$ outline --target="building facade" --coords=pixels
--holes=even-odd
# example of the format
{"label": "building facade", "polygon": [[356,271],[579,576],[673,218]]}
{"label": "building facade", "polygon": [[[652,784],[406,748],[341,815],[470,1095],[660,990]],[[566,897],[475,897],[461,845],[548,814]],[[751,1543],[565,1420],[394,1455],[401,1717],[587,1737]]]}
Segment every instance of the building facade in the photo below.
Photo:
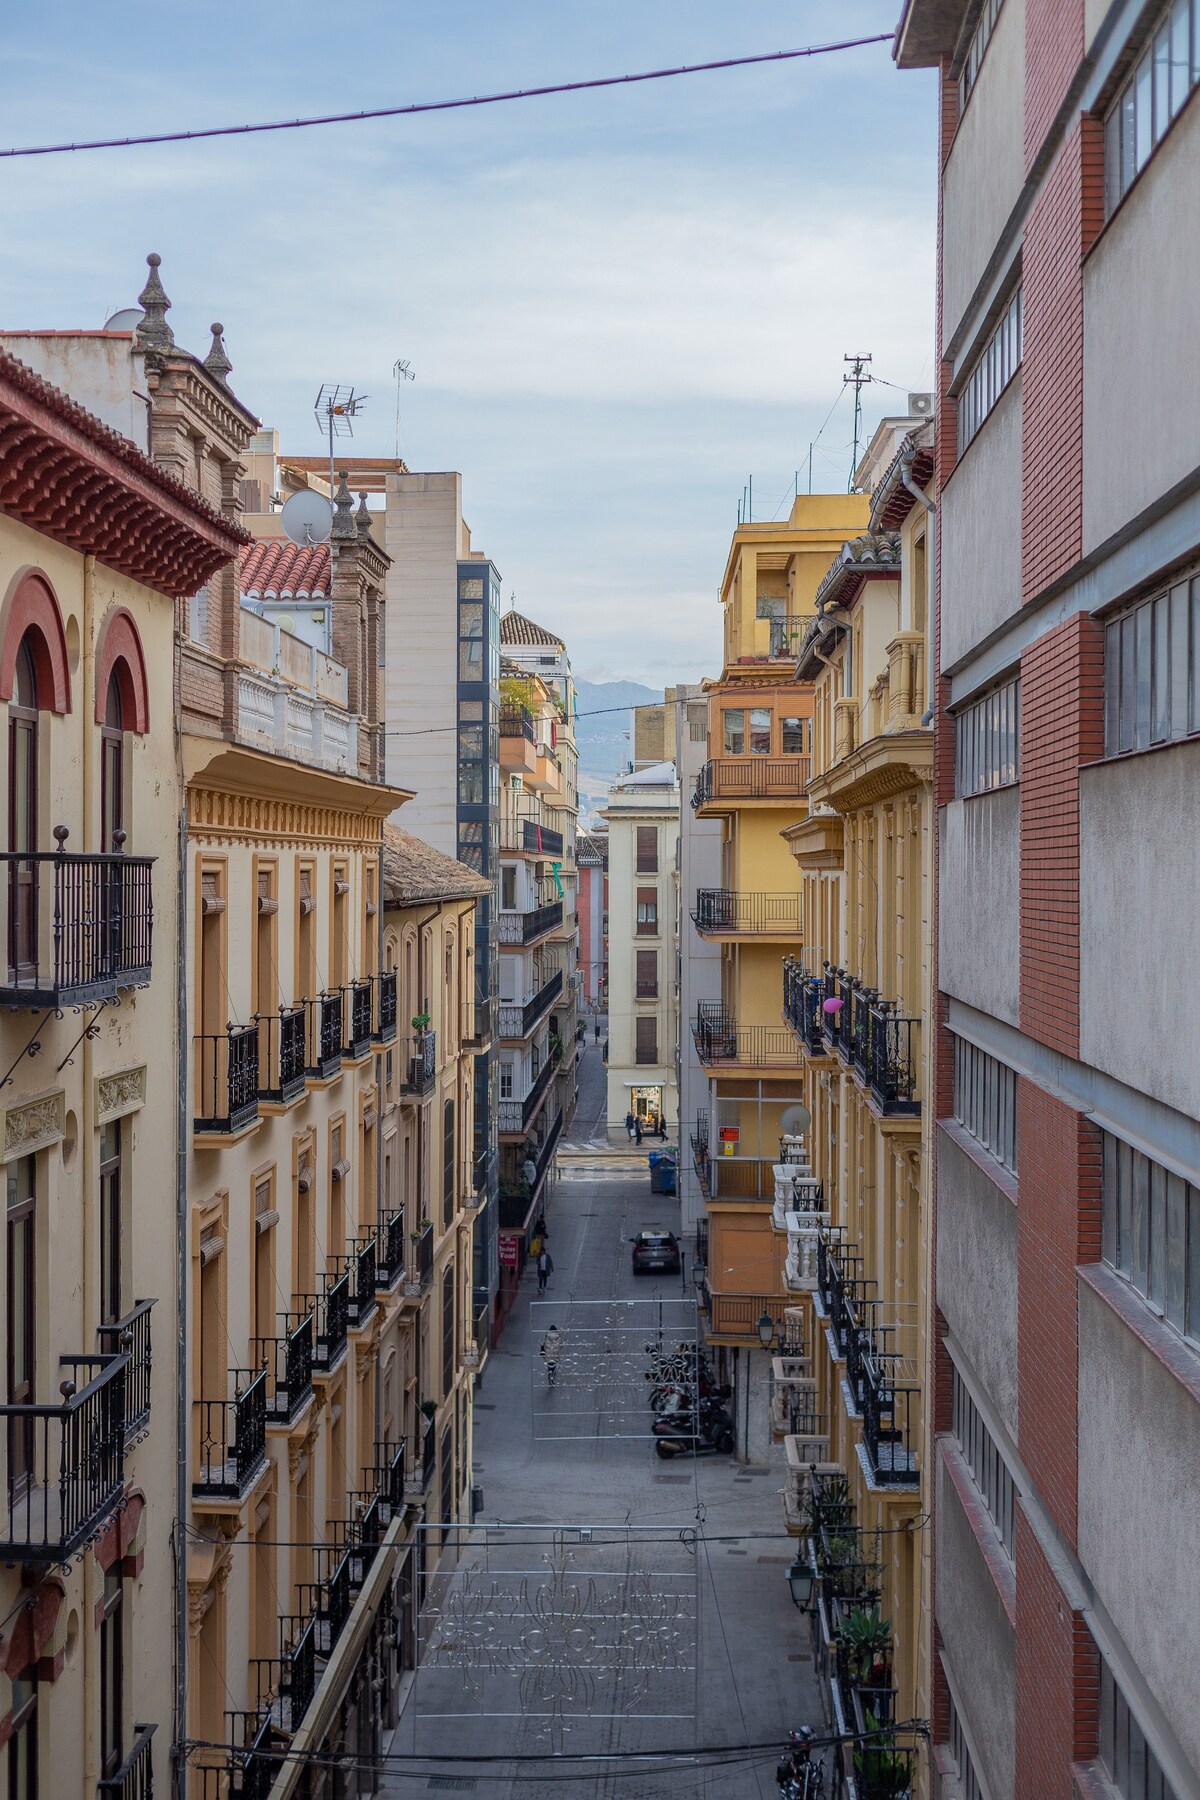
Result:
{"label": "building facade", "polygon": [[[690,803],[708,757],[708,697],[702,686],[667,689],[682,700],[677,731],[677,767],[679,786],[679,876],[678,901],[679,1015],[681,1023],[697,1017],[699,1006],[721,992],[721,943],[697,931],[694,903],[688,898],[698,892],[719,890],[722,878],[722,827],[718,818],[700,818]],[[694,1034],[684,1027],[678,1034],[677,1051],[680,1118],[678,1181],[682,1230],[692,1238],[696,1265],[706,1264],[710,1078],[706,1065],[701,1061]]]}
{"label": "building facade", "polygon": [[678,1143],[679,1122],[676,1043],[678,1027],[677,916],[678,789],[673,763],[660,763],[619,779],[610,790],[605,811],[609,844],[609,948],[607,1114],[610,1140],[617,1143],[630,1115],[648,1132],[664,1126],[664,1135]]}
{"label": "building facade", "polygon": [[593,829],[579,834],[577,845],[577,865],[580,921],[579,940],[579,966],[582,977],[581,1000],[592,1021],[605,1011],[607,1002],[608,957],[607,940],[608,912],[608,891],[607,876],[608,844],[606,831]]}
{"label": "building facade", "polygon": [[1200,1441],[1200,1083],[1192,999],[1200,926],[1196,899],[1199,486],[1194,424],[1198,360],[1174,349],[1186,339],[1200,153],[1196,8],[1009,0],[982,9],[910,1],[896,36],[898,62],[939,71],[938,699],[935,767],[938,849],[935,1239],[933,1740],[944,1794],[1200,1793],[1200,1726],[1188,1653],[1200,1604],[1190,1507]]}

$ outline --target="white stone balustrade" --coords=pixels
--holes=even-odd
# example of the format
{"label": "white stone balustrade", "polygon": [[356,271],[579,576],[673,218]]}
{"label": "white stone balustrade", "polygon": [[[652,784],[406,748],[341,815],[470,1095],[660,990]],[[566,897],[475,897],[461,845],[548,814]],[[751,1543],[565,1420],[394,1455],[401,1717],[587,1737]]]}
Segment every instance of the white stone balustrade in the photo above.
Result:
{"label": "white stone balustrade", "polygon": [[311,766],[343,773],[357,773],[357,719],[347,711],[348,677],[346,669],[324,653],[244,607],[240,612],[240,661],[238,680],[238,739],[249,746]]}

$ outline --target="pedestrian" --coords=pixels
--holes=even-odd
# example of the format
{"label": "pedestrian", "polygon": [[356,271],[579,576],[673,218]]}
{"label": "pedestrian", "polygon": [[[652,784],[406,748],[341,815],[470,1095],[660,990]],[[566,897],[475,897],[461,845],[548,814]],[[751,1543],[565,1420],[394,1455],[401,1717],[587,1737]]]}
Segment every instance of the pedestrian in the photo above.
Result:
{"label": "pedestrian", "polygon": [[635,1122],[635,1141],[637,1145],[641,1145],[643,1138],[643,1129],[641,1117],[639,1115]]}
{"label": "pedestrian", "polygon": [[538,1218],[535,1223],[534,1230],[537,1237],[544,1241],[548,1235],[546,1221],[543,1213],[539,1213]]}
{"label": "pedestrian", "polygon": [[543,1242],[537,1258],[538,1286],[539,1295],[545,1292],[549,1276],[553,1271],[553,1260]]}
{"label": "pedestrian", "polygon": [[537,1165],[532,1155],[527,1155],[522,1168],[522,1175],[529,1192],[532,1193],[537,1180]]}
{"label": "pedestrian", "polygon": [[557,1326],[552,1325],[545,1334],[540,1347],[540,1352],[544,1360],[547,1372],[548,1385],[555,1385],[558,1362],[561,1355],[562,1338]]}
{"label": "pedestrian", "polygon": [[660,1139],[665,1140],[667,1136],[667,1129],[665,1115],[660,1115],[658,1122],[658,1134]]}
{"label": "pedestrian", "polygon": [[594,1025],[594,1040],[597,1045],[600,1043],[600,1026],[597,1018]]}
{"label": "pedestrian", "polygon": [[636,1121],[633,1112],[629,1111],[626,1117],[625,1124],[628,1136],[631,1141],[633,1140],[635,1135]]}
{"label": "pedestrian", "polygon": [[535,1230],[530,1243],[530,1254],[535,1263],[539,1257],[543,1248],[543,1239],[539,1233]]}

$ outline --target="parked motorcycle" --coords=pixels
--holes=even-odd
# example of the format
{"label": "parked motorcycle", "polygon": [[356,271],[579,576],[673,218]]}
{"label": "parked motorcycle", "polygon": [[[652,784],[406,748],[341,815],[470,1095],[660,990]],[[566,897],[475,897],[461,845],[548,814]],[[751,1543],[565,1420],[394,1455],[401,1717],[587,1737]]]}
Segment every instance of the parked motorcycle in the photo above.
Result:
{"label": "parked motorcycle", "polygon": [[657,1455],[665,1459],[680,1455],[732,1454],[735,1443],[733,1423],[727,1411],[720,1405],[706,1404],[701,1406],[698,1422],[690,1410],[681,1409],[655,1421],[652,1427]]}

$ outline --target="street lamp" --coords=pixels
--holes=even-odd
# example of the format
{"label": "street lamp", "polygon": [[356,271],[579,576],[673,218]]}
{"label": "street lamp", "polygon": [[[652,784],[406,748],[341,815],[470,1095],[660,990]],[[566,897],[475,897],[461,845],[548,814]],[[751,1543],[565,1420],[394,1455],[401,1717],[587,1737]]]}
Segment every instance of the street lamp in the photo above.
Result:
{"label": "street lamp", "polygon": [[766,1350],[771,1348],[775,1335],[775,1324],[770,1314],[764,1310],[757,1322],[757,1330],[761,1345]]}
{"label": "street lamp", "polygon": [[802,1555],[798,1555],[788,1570],[787,1578],[793,1602],[800,1610],[807,1612],[811,1607],[815,1578],[811,1563]]}

